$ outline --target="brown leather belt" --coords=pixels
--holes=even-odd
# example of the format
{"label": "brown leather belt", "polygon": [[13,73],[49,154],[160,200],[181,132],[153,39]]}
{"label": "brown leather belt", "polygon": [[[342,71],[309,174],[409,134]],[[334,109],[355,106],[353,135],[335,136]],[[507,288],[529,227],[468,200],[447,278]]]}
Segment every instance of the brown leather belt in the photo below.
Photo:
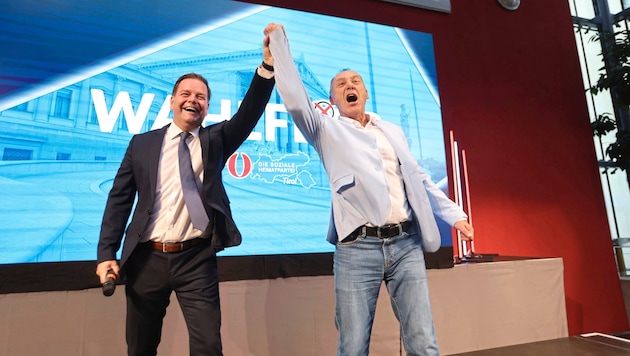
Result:
{"label": "brown leather belt", "polygon": [[381,226],[377,227],[365,225],[360,226],[341,241],[344,242],[350,242],[356,240],[360,236],[374,236],[382,239],[389,238],[402,234],[403,232],[407,232],[412,225],[412,221],[407,220],[400,223],[394,224],[388,224]]}
{"label": "brown leather belt", "polygon": [[150,241],[145,243],[139,244],[145,247],[149,248],[166,253],[170,253],[181,252],[193,247],[201,244],[208,240],[203,238],[197,238],[181,242],[173,242],[163,243]]}

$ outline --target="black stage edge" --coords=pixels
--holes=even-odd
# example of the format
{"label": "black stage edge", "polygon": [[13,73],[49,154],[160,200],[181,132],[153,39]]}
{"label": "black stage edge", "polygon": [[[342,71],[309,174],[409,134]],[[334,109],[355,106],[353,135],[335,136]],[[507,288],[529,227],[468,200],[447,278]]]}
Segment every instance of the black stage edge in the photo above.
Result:
{"label": "black stage edge", "polygon": [[[12,264],[0,264],[0,294],[51,291],[81,290],[101,287],[95,272],[96,261],[78,261],[76,262],[55,262]],[[285,278],[292,277],[333,275],[333,253],[311,253],[304,254],[263,255],[245,256],[218,256],[219,278],[222,282],[226,281]],[[446,246],[434,253],[425,253],[425,261],[427,269],[439,269],[450,268],[454,266],[452,246]]]}

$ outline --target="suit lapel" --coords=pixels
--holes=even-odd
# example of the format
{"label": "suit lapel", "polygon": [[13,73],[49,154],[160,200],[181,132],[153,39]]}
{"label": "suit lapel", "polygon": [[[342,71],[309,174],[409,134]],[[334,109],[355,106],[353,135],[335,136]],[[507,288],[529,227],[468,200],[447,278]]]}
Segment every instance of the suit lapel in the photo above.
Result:
{"label": "suit lapel", "polygon": [[209,149],[210,151],[209,144],[209,128],[207,128],[201,127],[199,133],[200,141],[202,152],[202,160],[204,164],[204,177],[205,179],[206,162],[209,162]]}
{"label": "suit lapel", "polygon": [[165,126],[161,129],[153,131],[150,140],[148,147],[147,158],[148,169],[149,173],[148,176],[150,180],[150,191],[155,192],[157,183],[159,161],[161,153],[161,148],[163,143],[164,137],[170,124]]}

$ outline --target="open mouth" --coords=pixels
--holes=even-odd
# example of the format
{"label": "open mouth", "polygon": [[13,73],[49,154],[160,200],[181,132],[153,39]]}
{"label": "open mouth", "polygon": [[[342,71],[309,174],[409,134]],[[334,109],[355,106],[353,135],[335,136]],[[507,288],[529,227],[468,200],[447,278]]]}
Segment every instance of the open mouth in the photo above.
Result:
{"label": "open mouth", "polygon": [[346,98],[347,102],[354,102],[358,100],[358,98],[356,94],[348,94]]}
{"label": "open mouth", "polygon": [[197,109],[193,107],[188,107],[184,108],[184,110],[189,112],[196,113],[197,113]]}

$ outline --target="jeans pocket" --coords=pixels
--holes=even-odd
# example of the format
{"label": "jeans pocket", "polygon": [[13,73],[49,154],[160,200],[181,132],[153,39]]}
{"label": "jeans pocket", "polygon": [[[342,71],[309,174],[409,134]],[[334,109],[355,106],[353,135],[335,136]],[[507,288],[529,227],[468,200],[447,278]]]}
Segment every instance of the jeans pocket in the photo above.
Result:
{"label": "jeans pocket", "polygon": [[356,238],[349,241],[345,241],[346,239],[337,242],[337,245],[340,246],[349,246],[354,244],[358,242],[359,241],[363,240],[367,237],[365,235],[361,234],[359,234]]}

